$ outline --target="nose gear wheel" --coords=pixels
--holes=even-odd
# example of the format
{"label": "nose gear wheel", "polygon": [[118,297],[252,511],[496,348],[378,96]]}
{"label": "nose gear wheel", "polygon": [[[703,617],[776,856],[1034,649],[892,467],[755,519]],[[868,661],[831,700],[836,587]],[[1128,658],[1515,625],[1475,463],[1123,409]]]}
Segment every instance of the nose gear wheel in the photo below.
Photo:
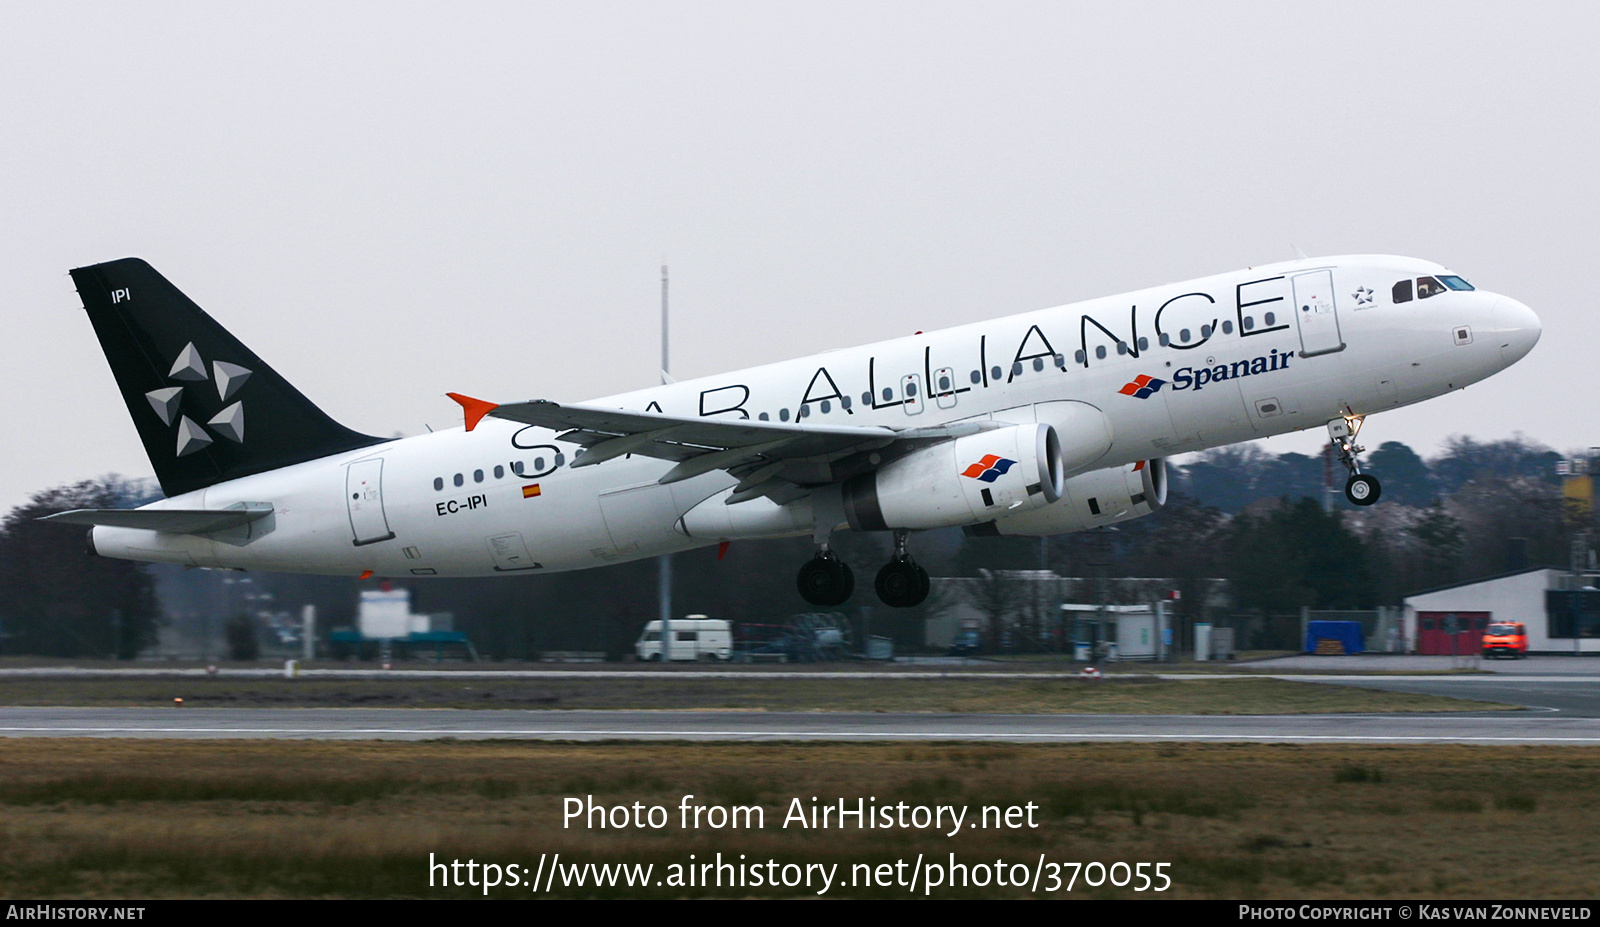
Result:
{"label": "nose gear wheel", "polygon": [[1351,473],[1345,485],[1345,494],[1348,501],[1357,506],[1368,506],[1377,502],[1381,494],[1381,487],[1376,477],[1361,472],[1359,456],[1365,449],[1354,442],[1364,421],[1364,415],[1350,415],[1329,421],[1327,425],[1330,440],[1337,451],[1339,460]]}

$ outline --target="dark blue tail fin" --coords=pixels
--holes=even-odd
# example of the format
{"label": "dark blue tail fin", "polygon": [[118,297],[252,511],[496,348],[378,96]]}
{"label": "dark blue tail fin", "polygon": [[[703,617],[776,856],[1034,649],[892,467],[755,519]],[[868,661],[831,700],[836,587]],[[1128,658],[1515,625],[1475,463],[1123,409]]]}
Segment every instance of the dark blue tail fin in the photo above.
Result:
{"label": "dark blue tail fin", "polygon": [[70,271],[165,495],[170,497],[236,478],[379,443],[383,440],[347,429],[325,414],[143,260],[128,258]]}

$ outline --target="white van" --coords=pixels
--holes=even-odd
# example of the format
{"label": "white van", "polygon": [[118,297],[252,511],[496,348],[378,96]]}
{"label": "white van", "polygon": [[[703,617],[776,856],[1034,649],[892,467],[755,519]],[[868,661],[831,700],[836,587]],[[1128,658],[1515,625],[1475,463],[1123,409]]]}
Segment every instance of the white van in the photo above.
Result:
{"label": "white van", "polygon": [[[668,658],[673,661],[693,661],[705,659],[730,660],[732,648],[731,624],[725,620],[708,618],[704,615],[690,615],[682,619],[673,619],[670,624],[673,639]],[[661,620],[649,621],[635,645],[637,658],[642,661],[660,661],[662,652],[661,635]]]}

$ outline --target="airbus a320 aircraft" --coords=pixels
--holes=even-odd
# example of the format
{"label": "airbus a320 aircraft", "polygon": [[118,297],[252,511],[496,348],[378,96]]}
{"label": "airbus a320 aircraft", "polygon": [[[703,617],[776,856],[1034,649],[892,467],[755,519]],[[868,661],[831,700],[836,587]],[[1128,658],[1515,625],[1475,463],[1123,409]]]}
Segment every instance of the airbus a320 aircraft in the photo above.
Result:
{"label": "airbus a320 aircraft", "polygon": [[1271,265],[573,404],[542,400],[498,404],[450,393],[465,411],[462,428],[393,440],[357,433],[332,420],[146,263],[131,257],[70,272],[167,498],[133,510],[76,510],[51,519],[90,526],[90,547],[103,556],[210,567],[391,577],[472,576],[580,569],[741,539],[812,535],[818,553],[798,571],[798,591],[811,604],[838,605],[854,591],[853,571],[829,549],[837,530],[893,532],[894,554],[876,575],[876,593],[889,606],[910,607],[927,597],[928,575],[905,550],[908,532],[960,525],[971,535],[1057,535],[1152,514],[1166,501],[1166,456],[1302,429],[1325,428],[1349,474],[1346,496],[1360,506],[1377,501],[1380,484],[1360,469],[1356,435],[1366,416],[1461,389],[1518,361],[1538,342],[1541,323],[1528,306],[1479,289],[1435,263],[1393,256],[1348,256]]}

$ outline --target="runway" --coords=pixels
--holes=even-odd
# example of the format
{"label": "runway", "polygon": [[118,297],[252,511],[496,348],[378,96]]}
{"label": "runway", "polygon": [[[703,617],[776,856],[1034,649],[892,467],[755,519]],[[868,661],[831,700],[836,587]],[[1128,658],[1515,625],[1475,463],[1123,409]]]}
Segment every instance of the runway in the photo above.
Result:
{"label": "runway", "polygon": [[[1528,711],[1311,715],[1153,715],[1011,714],[887,712],[799,712],[345,708],[120,708],[0,707],[0,737],[92,737],[197,739],[418,740],[435,739],[774,741],[1150,742],[1154,741],[1332,743],[1600,744],[1600,672],[1600,662],[1549,660],[1549,666],[1529,667],[1530,659],[1511,673],[1452,675],[1356,675],[1270,674],[1274,678],[1523,705]],[[870,678],[907,682],[948,675],[941,672],[777,672],[771,676]],[[747,672],[689,672],[665,674],[657,678],[750,677]],[[1269,674],[1173,675],[1165,678],[1216,680],[1258,678]],[[79,675],[70,669],[0,671],[4,675]],[[1060,674],[978,673],[960,675],[1025,678]],[[525,675],[572,676],[569,670],[538,670]],[[396,677],[412,672],[357,671]],[[613,675],[610,671],[587,670],[580,675]],[[450,670],[439,675],[477,675]]]}
{"label": "runway", "polygon": [[1600,717],[1572,717],[1555,711],[1461,713],[1246,716],[1153,715],[1053,715],[680,711],[551,711],[388,709],[0,708],[0,736],[201,739],[371,740],[498,739],[581,741],[822,741],[1141,742],[1412,743],[1600,745]]}

